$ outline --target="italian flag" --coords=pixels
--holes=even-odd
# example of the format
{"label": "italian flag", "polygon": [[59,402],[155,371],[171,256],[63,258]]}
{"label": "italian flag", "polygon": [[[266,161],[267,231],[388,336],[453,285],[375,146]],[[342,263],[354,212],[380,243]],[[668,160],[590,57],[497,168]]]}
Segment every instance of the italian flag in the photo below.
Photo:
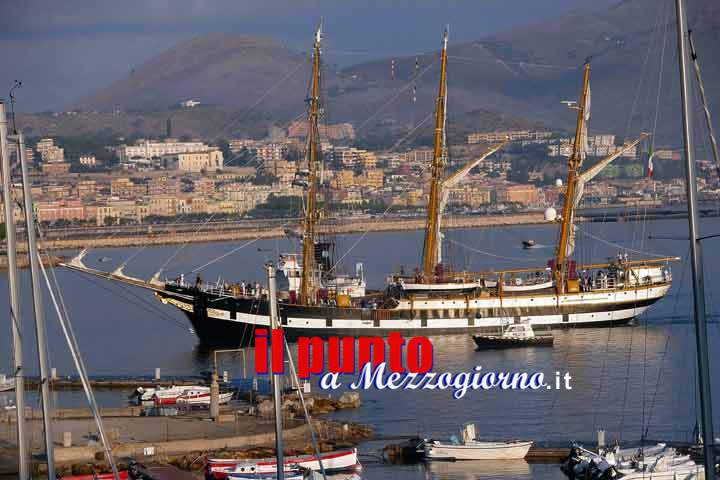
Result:
{"label": "italian flag", "polygon": [[649,178],[653,177],[654,166],[653,165],[653,159],[654,153],[651,153],[648,160],[647,170],[647,174]]}

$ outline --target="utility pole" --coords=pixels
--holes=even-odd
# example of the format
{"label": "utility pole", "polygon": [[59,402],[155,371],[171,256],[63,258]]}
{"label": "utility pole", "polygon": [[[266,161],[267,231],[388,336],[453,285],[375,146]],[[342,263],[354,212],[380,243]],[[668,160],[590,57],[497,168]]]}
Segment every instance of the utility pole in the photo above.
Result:
{"label": "utility pole", "polygon": [[[283,420],[281,390],[280,380],[279,376],[272,372],[273,397],[275,413],[275,422],[277,469],[277,480],[284,480],[283,428]],[[279,327],[277,304],[276,277],[275,269],[272,263],[267,263],[267,269],[269,292],[268,299],[270,314],[271,337],[272,339],[272,332]],[[273,351],[278,347],[282,352],[285,345],[272,345]]]}
{"label": "utility pole", "polygon": [[676,0],[677,38],[682,108],[682,120],[686,175],[686,189],[688,204],[688,215],[693,283],[694,305],[699,393],[703,442],[705,479],[715,480],[715,455],[708,349],[702,254],[697,203],[697,184],[692,127],[692,115],[690,104],[692,97],[690,93],[690,79],[688,65],[689,50],[687,40],[689,34],[684,0]]}
{"label": "utility pole", "polygon": [[25,423],[24,372],[22,344],[22,329],[20,309],[19,284],[19,276],[17,267],[16,246],[16,230],[13,213],[14,209],[12,194],[12,173],[7,141],[7,121],[4,101],[0,101],[0,151],[2,171],[3,197],[7,245],[8,273],[8,281],[10,301],[10,316],[13,344],[13,351],[16,404],[18,455],[18,479],[23,480],[29,479],[29,457]]}
{"label": "utility pole", "polygon": [[44,310],[42,296],[38,249],[37,244],[36,227],[25,148],[24,137],[22,133],[14,132],[16,137],[18,152],[21,168],[23,192],[23,199],[25,215],[29,262],[31,274],[31,284],[35,322],[38,356],[40,372],[42,406],[43,414],[43,421],[48,478],[55,479],[54,456],[54,447],[51,422],[52,418],[52,407],[50,398],[49,377],[49,370],[47,356],[47,345]]}

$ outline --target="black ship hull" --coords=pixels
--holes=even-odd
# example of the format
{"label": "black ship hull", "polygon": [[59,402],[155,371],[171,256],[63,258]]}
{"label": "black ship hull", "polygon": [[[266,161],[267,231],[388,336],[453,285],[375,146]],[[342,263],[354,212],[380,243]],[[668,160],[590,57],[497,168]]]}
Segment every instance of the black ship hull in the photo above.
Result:
{"label": "black ship hull", "polygon": [[[405,336],[463,334],[486,335],[500,335],[507,322],[531,321],[533,326],[554,329],[589,327],[602,327],[626,324],[657,301],[659,297],[618,304],[579,308],[575,306],[562,309],[528,309],[511,313],[504,307],[501,317],[492,317],[499,314],[491,309],[453,309],[417,311],[411,310],[387,310],[367,308],[342,308],[326,306],[305,307],[280,303],[278,310],[287,341],[294,342],[300,337],[363,336],[383,336],[395,331]],[[189,288],[155,292],[163,303],[171,304],[184,311],[201,343],[212,348],[233,348],[253,345],[256,328],[268,328],[268,304],[264,299],[248,297],[222,297]]]}

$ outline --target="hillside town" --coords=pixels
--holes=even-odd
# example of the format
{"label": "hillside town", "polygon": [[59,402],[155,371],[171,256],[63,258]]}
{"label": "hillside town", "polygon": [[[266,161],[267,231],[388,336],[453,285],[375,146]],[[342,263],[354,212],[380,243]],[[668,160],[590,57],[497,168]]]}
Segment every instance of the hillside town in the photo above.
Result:
{"label": "hillside town", "polygon": [[[169,135],[160,139],[137,139],[103,147],[103,152],[86,151],[69,156],[58,139],[40,138],[28,144],[25,154],[34,167],[34,192],[37,220],[48,226],[97,226],[170,222],[180,217],[194,220],[298,216],[302,205],[306,124],[297,120],[286,130],[275,128],[265,140],[238,138],[213,143],[199,139],[175,139]],[[465,143],[448,146],[448,172],[479,156],[490,144],[510,140],[509,146],[479,164],[451,192],[447,208],[457,213],[471,214],[517,212],[558,205],[562,198],[566,159],[572,152],[572,139],[558,132],[521,130],[470,133]],[[401,150],[373,151],[355,147],[355,131],[350,123],[322,127],[322,181],[326,209],[380,214],[393,208],[393,214],[421,214],[426,204],[432,149],[423,146]],[[648,155],[636,147],[624,153],[616,163],[607,167],[599,179],[588,186],[583,207],[650,207],[682,202],[685,193],[681,175],[681,155],[677,149],[657,149],[653,155],[654,172],[649,172]],[[619,139],[607,133],[588,137],[588,163],[609,155],[621,146]],[[720,193],[717,172],[711,161],[700,162],[702,198],[716,198]]]}

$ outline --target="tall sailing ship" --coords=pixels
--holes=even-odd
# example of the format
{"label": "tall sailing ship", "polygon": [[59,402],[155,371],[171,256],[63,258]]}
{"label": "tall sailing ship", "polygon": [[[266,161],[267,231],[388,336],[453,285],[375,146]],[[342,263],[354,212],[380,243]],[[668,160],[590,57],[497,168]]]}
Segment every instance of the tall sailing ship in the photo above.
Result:
{"label": "tall sailing ship", "polygon": [[[321,219],[318,206],[320,147],[319,123],[322,109],[320,96],[322,27],[315,34],[312,59],[312,76],[308,106],[307,166],[296,179],[305,189],[302,254],[282,254],[277,264],[280,295],[279,315],[287,338],[291,340],[300,336],[383,335],[393,332],[408,334],[494,333],[514,322],[554,328],[623,324],[643,313],[669,291],[672,279],[669,263],[675,258],[628,260],[624,254],[609,262],[580,265],[573,258],[575,243],[575,213],[583,193],[584,185],[624,152],[637,146],[643,137],[623,147],[583,172],[590,105],[590,63],[585,64],[580,101],[572,105],[578,112],[573,151],[569,159],[563,209],[559,217],[546,220],[559,223],[559,239],[555,255],[546,266],[487,272],[454,271],[442,262],[442,215],[451,188],[477,164],[503,147],[506,142],[490,147],[480,156],[451,174],[446,174],[447,30],[442,39],[439,90],[435,107],[434,144],[426,224],[421,265],[412,275],[391,274],[383,291],[367,292],[361,263],[353,276],[336,274],[332,258],[332,241],[320,238],[317,227]],[[244,286],[221,283],[186,282],[184,278],[162,282],[157,274],[148,282],[126,276],[121,269],[108,273],[86,267],[82,262],[83,252],[66,267],[152,290],[163,303],[175,306],[187,315],[201,341],[210,346],[238,346],[252,343],[256,327],[269,327],[269,307],[263,288],[248,291]]]}

